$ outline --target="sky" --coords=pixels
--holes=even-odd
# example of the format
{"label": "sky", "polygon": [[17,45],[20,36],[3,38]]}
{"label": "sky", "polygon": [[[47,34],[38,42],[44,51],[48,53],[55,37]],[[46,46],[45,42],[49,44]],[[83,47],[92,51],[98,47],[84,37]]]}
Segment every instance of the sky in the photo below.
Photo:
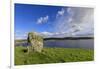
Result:
{"label": "sky", "polygon": [[15,8],[14,11],[15,9],[14,18],[14,25],[15,35],[15,39],[25,39],[27,38],[27,34],[30,32],[35,32],[40,35],[44,37],[76,37],[76,36],[80,37],[85,36],[85,37],[89,36],[93,36],[94,34],[94,20],[93,15],[94,11],[93,8],[77,7],[61,6],[56,6],[42,5],[26,4],[15,4]]}

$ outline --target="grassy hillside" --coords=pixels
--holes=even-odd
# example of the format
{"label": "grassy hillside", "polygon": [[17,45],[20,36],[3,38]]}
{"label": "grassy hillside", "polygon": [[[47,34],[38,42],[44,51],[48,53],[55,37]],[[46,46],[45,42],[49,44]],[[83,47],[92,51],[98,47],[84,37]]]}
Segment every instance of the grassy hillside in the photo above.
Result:
{"label": "grassy hillside", "polygon": [[21,46],[16,46],[15,49],[15,65],[21,65],[34,64],[38,64],[53,63],[58,63],[71,62],[86,61],[91,61],[95,58],[94,57],[93,58],[94,54],[93,50],[81,49],[67,48],[44,48],[42,52],[42,53],[33,52],[28,54],[26,51],[26,48]]}

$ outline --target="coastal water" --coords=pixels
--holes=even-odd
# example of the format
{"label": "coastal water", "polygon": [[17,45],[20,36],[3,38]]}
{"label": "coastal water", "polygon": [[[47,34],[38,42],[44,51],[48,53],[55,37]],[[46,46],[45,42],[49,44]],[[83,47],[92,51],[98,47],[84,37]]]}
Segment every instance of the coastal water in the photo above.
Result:
{"label": "coastal water", "polygon": [[87,40],[83,39],[79,39],[81,40],[50,40],[44,41],[44,46],[49,47],[58,47],[71,48],[81,48],[94,49],[94,40],[92,39],[85,39]]}
{"label": "coastal water", "polygon": [[[67,39],[69,40],[44,40],[43,45],[44,43],[44,47],[54,47],[67,48],[83,48],[90,49],[94,49],[94,39],[85,39],[73,40]],[[28,46],[30,45],[26,42],[18,42],[20,43],[15,43],[15,46]]]}

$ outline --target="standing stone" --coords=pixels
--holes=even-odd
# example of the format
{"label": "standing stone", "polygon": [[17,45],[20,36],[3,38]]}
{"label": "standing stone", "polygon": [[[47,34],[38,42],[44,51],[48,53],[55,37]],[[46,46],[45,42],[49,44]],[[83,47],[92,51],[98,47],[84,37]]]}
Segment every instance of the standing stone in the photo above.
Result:
{"label": "standing stone", "polygon": [[28,42],[29,44],[30,42],[31,46],[29,46],[28,51],[31,52],[29,51],[41,52],[43,48],[43,38],[35,33],[36,32],[32,32],[28,33],[28,40],[27,38]]}

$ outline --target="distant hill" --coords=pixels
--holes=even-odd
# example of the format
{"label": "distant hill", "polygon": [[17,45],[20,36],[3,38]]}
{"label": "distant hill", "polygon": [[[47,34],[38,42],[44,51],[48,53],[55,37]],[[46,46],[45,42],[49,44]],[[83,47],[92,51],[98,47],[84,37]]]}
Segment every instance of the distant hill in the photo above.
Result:
{"label": "distant hill", "polygon": [[53,38],[44,38],[44,40],[54,40],[52,39],[57,40],[64,40],[68,39],[72,40],[85,39],[94,39],[94,37],[69,37],[57,38],[51,37]]}

